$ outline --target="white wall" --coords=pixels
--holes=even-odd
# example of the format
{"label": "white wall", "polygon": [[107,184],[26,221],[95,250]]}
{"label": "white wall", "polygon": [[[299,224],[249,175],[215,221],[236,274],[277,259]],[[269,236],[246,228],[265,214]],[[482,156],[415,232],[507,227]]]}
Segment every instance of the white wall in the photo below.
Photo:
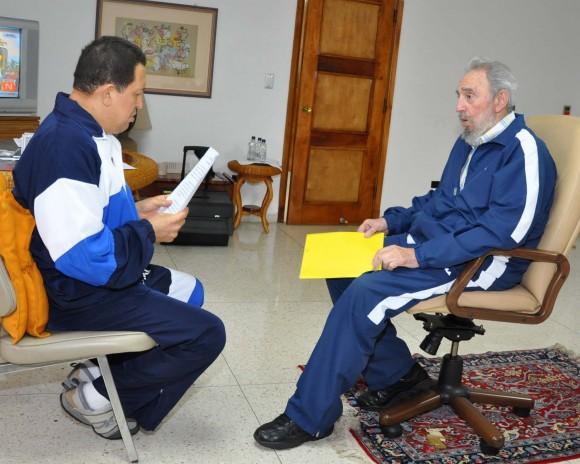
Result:
{"label": "white wall", "polygon": [[[212,145],[222,154],[214,167],[219,171],[226,170],[227,160],[245,158],[250,135],[267,139],[269,157],[282,161],[282,154],[296,4],[296,0],[198,0],[194,4],[218,9],[218,17],[211,99],[147,94],[146,100],[153,129],[149,131],[132,131],[131,136],[137,140],[140,151],[159,161],[181,161],[183,145]],[[40,26],[39,116],[45,117],[52,109],[56,92],[71,90],[74,69],[82,47],[93,39],[95,34],[96,0],[0,0],[0,15],[4,16],[39,20]],[[264,187],[245,185],[242,191],[246,203],[261,203]],[[277,212],[279,184],[279,176],[274,183],[275,195],[269,211],[271,215]],[[264,89],[264,73],[272,73],[276,76],[273,89]],[[171,3],[193,4],[185,0],[171,0]]]}
{"label": "white wall", "polygon": [[455,88],[470,58],[475,55],[483,56],[502,61],[509,65],[519,81],[520,89],[516,97],[516,111],[526,114],[562,113],[564,104],[572,104],[572,114],[580,116],[580,61],[577,56],[580,45],[580,29],[577,22],[580,17],[580,0],[437,0],[405,0],[405,4],[386,168],[381,202],[382,208],[395,204],[408,205],[412,195],[424,193],[429,189],[431,180],[438,180],[452,144],[459,133],[459,127],[455,113]]}
{"label": "white wall", "polygon": [[[411,196],[428,190],[431,180],[438,178],[452,143],[458,133],[454,110],[456,85],[470,57],[477,54],[505,61],[520,80],[520,91],[516,102],[518,111],[526,113],[561,113],[564,104],[572,104],[572,114],[580,115],[579,64],[580,30],[576,24],[580,16],[580,0],[405,0],[405,6],[386,170],[381,204],[383,208],[392,204],[407,204]],[[217,170],[225,168],[227,160],[244,156],[250,135],[266,137],[271,157],[281,161],[288,87],[296,0],[197,0],[196,5],[219,8],[212,99],[146,95],[153,127],[151,131],[131,134],[138,140],[140,150],[158,160],[179,160],[184,144],[214,145],[224,155],[217,163]],[[0,15],[40,20],[39,116],[43,117],[51,111],[56,91],[70,91],[74,68],[82,46],[94,38],[96,0],[0,0]],[[249,201],[259,202],[262,192],[258,186],[244,186],[243,196]],[[266,72],[276,74],[275,88],[271,90],[263,89],[263,77]],[[278,200],[278,181],[269,213],[276,214]],[[172,0],[172,3],[193,3],[183,0]]]}

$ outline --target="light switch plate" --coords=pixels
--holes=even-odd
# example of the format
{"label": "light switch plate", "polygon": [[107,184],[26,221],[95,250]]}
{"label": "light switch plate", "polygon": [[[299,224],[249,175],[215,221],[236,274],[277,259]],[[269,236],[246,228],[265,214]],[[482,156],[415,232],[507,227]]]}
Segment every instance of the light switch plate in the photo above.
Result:
{"label": "light switch plate", "polygon": [[274,85],[274,74],[272,73],[266,73],[264,79],[264,88],[269,89],[273,89]]}

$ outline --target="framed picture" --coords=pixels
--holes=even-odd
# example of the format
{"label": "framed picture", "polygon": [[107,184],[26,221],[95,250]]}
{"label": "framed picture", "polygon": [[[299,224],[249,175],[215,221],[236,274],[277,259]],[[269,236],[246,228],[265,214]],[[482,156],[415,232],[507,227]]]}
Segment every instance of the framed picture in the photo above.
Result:
{"label": "framed picture", "polygon": [[122,37],[138,45],[147,56],[147,84],[146,93],[201,97],[211,97],[212,78],[217,17],[218,9],[140,0],[98,0],[97,5],[96,36],[111,35]]}

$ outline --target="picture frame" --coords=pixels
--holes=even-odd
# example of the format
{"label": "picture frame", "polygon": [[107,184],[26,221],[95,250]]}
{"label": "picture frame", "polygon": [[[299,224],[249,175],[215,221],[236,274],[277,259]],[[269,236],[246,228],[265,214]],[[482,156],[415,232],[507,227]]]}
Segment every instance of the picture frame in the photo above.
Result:
{"label": "picture frame", "polygon": [[96,37],[110,35],[122,37],[138,45],[144,52],[147,58],[147,76],[146,93],[211,98],[217,16],[218,10],[213,8],[140,0],[97,0]]}

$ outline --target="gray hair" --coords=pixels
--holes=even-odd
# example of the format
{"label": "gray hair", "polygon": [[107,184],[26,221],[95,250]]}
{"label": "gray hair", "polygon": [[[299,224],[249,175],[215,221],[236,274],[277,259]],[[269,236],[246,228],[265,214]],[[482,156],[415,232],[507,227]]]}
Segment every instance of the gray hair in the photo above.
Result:
{"label": "gray hair", "polygon": [[491,93],[495,96],[500,90],[506,90],[508,94],[508,110],[513,110],[515,107],[513,102],[514,98],[514,94],[518,87],[517,80],[511,71],[508,66],[498,61],[493,61],[485,58],[475,57],[470,60],[466,72],[480,69],[485,71],[490,87]]}

